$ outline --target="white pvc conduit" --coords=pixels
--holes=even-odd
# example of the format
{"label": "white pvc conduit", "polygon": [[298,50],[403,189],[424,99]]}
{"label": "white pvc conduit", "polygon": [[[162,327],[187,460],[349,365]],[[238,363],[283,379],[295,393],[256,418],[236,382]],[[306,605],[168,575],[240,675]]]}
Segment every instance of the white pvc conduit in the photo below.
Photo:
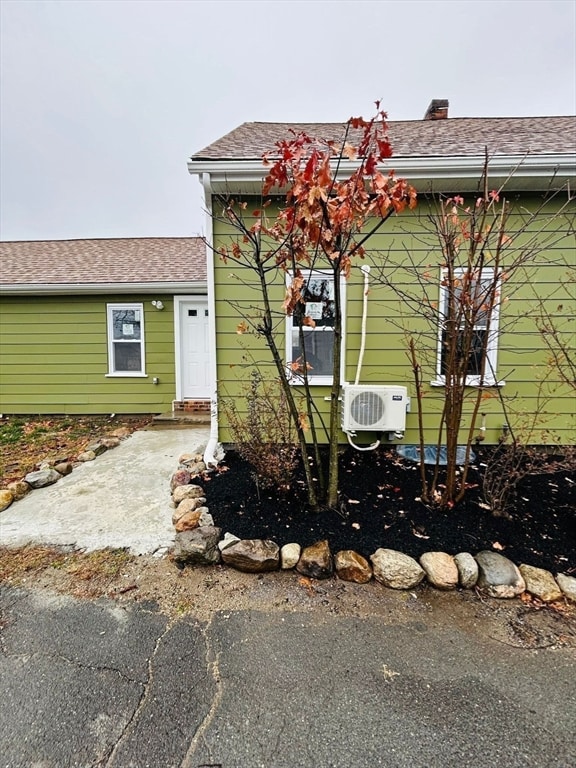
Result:
{"label": "white pvc conduit", "polygon": [[363,307],[362,315],[361,338],[361,344],[358,361],[355,381],[355,385],[359,384],[360,377],[365,349],[367,325],[368,302],[370,265],[364,265],[360,268],[364,276]]}
{"label": "white pvc conduit", "polygon": [[[365,350],[367,327],[369,283],[370,265],[364,265],[360,268],[364,276],[363,307],[362,315],[361,338],[361,344],[358,361],[356,375],[354,384],[358,385],[359,383]],[[354,449],[361,451],[369,451],[374,450],[379,447],[381,440],[379,439],[374,443],[368,446],[358,446],[353,442],[350,432],[345,432],[349,443]]]}

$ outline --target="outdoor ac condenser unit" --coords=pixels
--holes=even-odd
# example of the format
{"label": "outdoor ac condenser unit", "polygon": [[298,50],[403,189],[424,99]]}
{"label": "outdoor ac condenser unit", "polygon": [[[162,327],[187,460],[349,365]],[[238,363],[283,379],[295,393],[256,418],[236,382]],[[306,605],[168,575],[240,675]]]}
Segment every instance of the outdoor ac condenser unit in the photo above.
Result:
{"label": "outdoor ac condenser unit", "polygon": [[406,423],[406,410],[408,401],[407,388],[402,386],[344,385],[342,400],[342,431],[353,433],[363,431],[404,432]]}

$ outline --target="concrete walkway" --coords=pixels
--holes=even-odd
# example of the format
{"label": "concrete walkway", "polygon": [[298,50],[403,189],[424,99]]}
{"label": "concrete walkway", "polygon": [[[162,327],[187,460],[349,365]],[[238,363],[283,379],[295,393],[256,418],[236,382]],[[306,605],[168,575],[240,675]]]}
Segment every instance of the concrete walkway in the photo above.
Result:
{"label": "concrete walkway", "polygon": [[134,554],[154,553],[172,545],[174,534],[171,517],[169,479],[177,464],[178,456],[183,452],[195,452],[203,448],[209,436],[209,427],[138,431],[122,442],[120,446],[81,466],[52,486],[35,490],[0,514],[0,545],[19,546],[31,543],[74,546],[81,549],[92,550],[108,547],[127,548]]}

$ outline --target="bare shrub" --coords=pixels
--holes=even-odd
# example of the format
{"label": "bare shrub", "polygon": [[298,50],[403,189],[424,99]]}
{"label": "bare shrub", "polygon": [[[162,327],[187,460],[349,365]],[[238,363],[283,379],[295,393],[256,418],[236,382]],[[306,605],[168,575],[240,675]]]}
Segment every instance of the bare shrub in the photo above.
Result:
{"label": "bare shrub", "polygon": [[258,483],[265,487],[274,488],[285,493],[289,490],[298,464],[299,453],[296,432],[282,388],[276,380],[267,380],[256,370],[252,372],[244,397],[247,405],[246,413],[238,411],[238,400],[225,399],[221,406],[228,420],[230,429],[237,451],[253,467]]}
{"label": "bare shrub", "polygon": [[554,474],[562,471],[573,473],[576,469],[576,450],[574,446],[559,447],[552,450],[524,445],[513,439],[510,443],[503,441],[493,450],[487,460],[483,480],[483,495],[494,516],[509,517],[509,510],[514,504],[518,485],[521,480],[530,475]]}

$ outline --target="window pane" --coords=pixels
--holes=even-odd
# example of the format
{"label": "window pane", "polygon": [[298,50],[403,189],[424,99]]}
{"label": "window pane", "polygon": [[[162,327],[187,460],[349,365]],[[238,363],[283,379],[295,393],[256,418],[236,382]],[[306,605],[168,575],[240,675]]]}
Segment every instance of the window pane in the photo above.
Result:
{"label": "window pane", "polygon": [[113,337],[116,340],[129,339],[139,340],[141,337],[141,333],[140,310],[132,309],[112,309]]}
{"label": "window pane", "polygon": [[[308,330],[307,328],[304,332],[306,359],[309,376],[332,376],[333,370],[333,351],[334,335],[333,331],[329,329],[323,330]],[[298,329],[293,329],[292,334],[292,361],[294,362],[302,357],[302,350],[299,343],[299,334]]]}
{"label": "window pane", "polygon": [[141,347],[140,343],[122,342],[114,343],[114,371],[119,372],[123,371],[130,372],[137,372],[142,370],[141,351]]}
{"label": "window pane", "polygon": [[[486,330],[475,330],[471,339],[470,352],[468,356],[466,375],[479,376],[481,371],[482,355],[483,344]],[[442,375],[446,375],[447,359],[447,334],[443,331],[442,338],[442,352],[441,369]],[[457,342],[457,348],[458,360],[462,359],[464,334],[460,331]],[[490,372],[487,368],[486,375],[490,376]]]}
{"label": "window pane", "polygon": [[317,276],[319,277],[310,277],[308,281],[302,289],[302,295],[306,303],[306,314],[314,320],[317,328],[326,327],[332,327],[334,324],[335,306],[334,297],[334,283],[332,277]]}
{"label": "window pane", "polygon": [[[486,304],[489,302],[493,277],[490,275],[483,277],[480,283],[475,279],[469,280],[466,292],[466,297],[470,306],[473,306],[476,313],[474,320],[475,327],[485,328],[487,324],[488,314]],[[453,289],[455,311],[457,315],[460,315],[459,304],[462,300],[463,286],[463,276],[456,276]],[[445,320],[448,316],[449,308],[449,287],[447,287],[444,293],[444,297],[442,310]]]}

